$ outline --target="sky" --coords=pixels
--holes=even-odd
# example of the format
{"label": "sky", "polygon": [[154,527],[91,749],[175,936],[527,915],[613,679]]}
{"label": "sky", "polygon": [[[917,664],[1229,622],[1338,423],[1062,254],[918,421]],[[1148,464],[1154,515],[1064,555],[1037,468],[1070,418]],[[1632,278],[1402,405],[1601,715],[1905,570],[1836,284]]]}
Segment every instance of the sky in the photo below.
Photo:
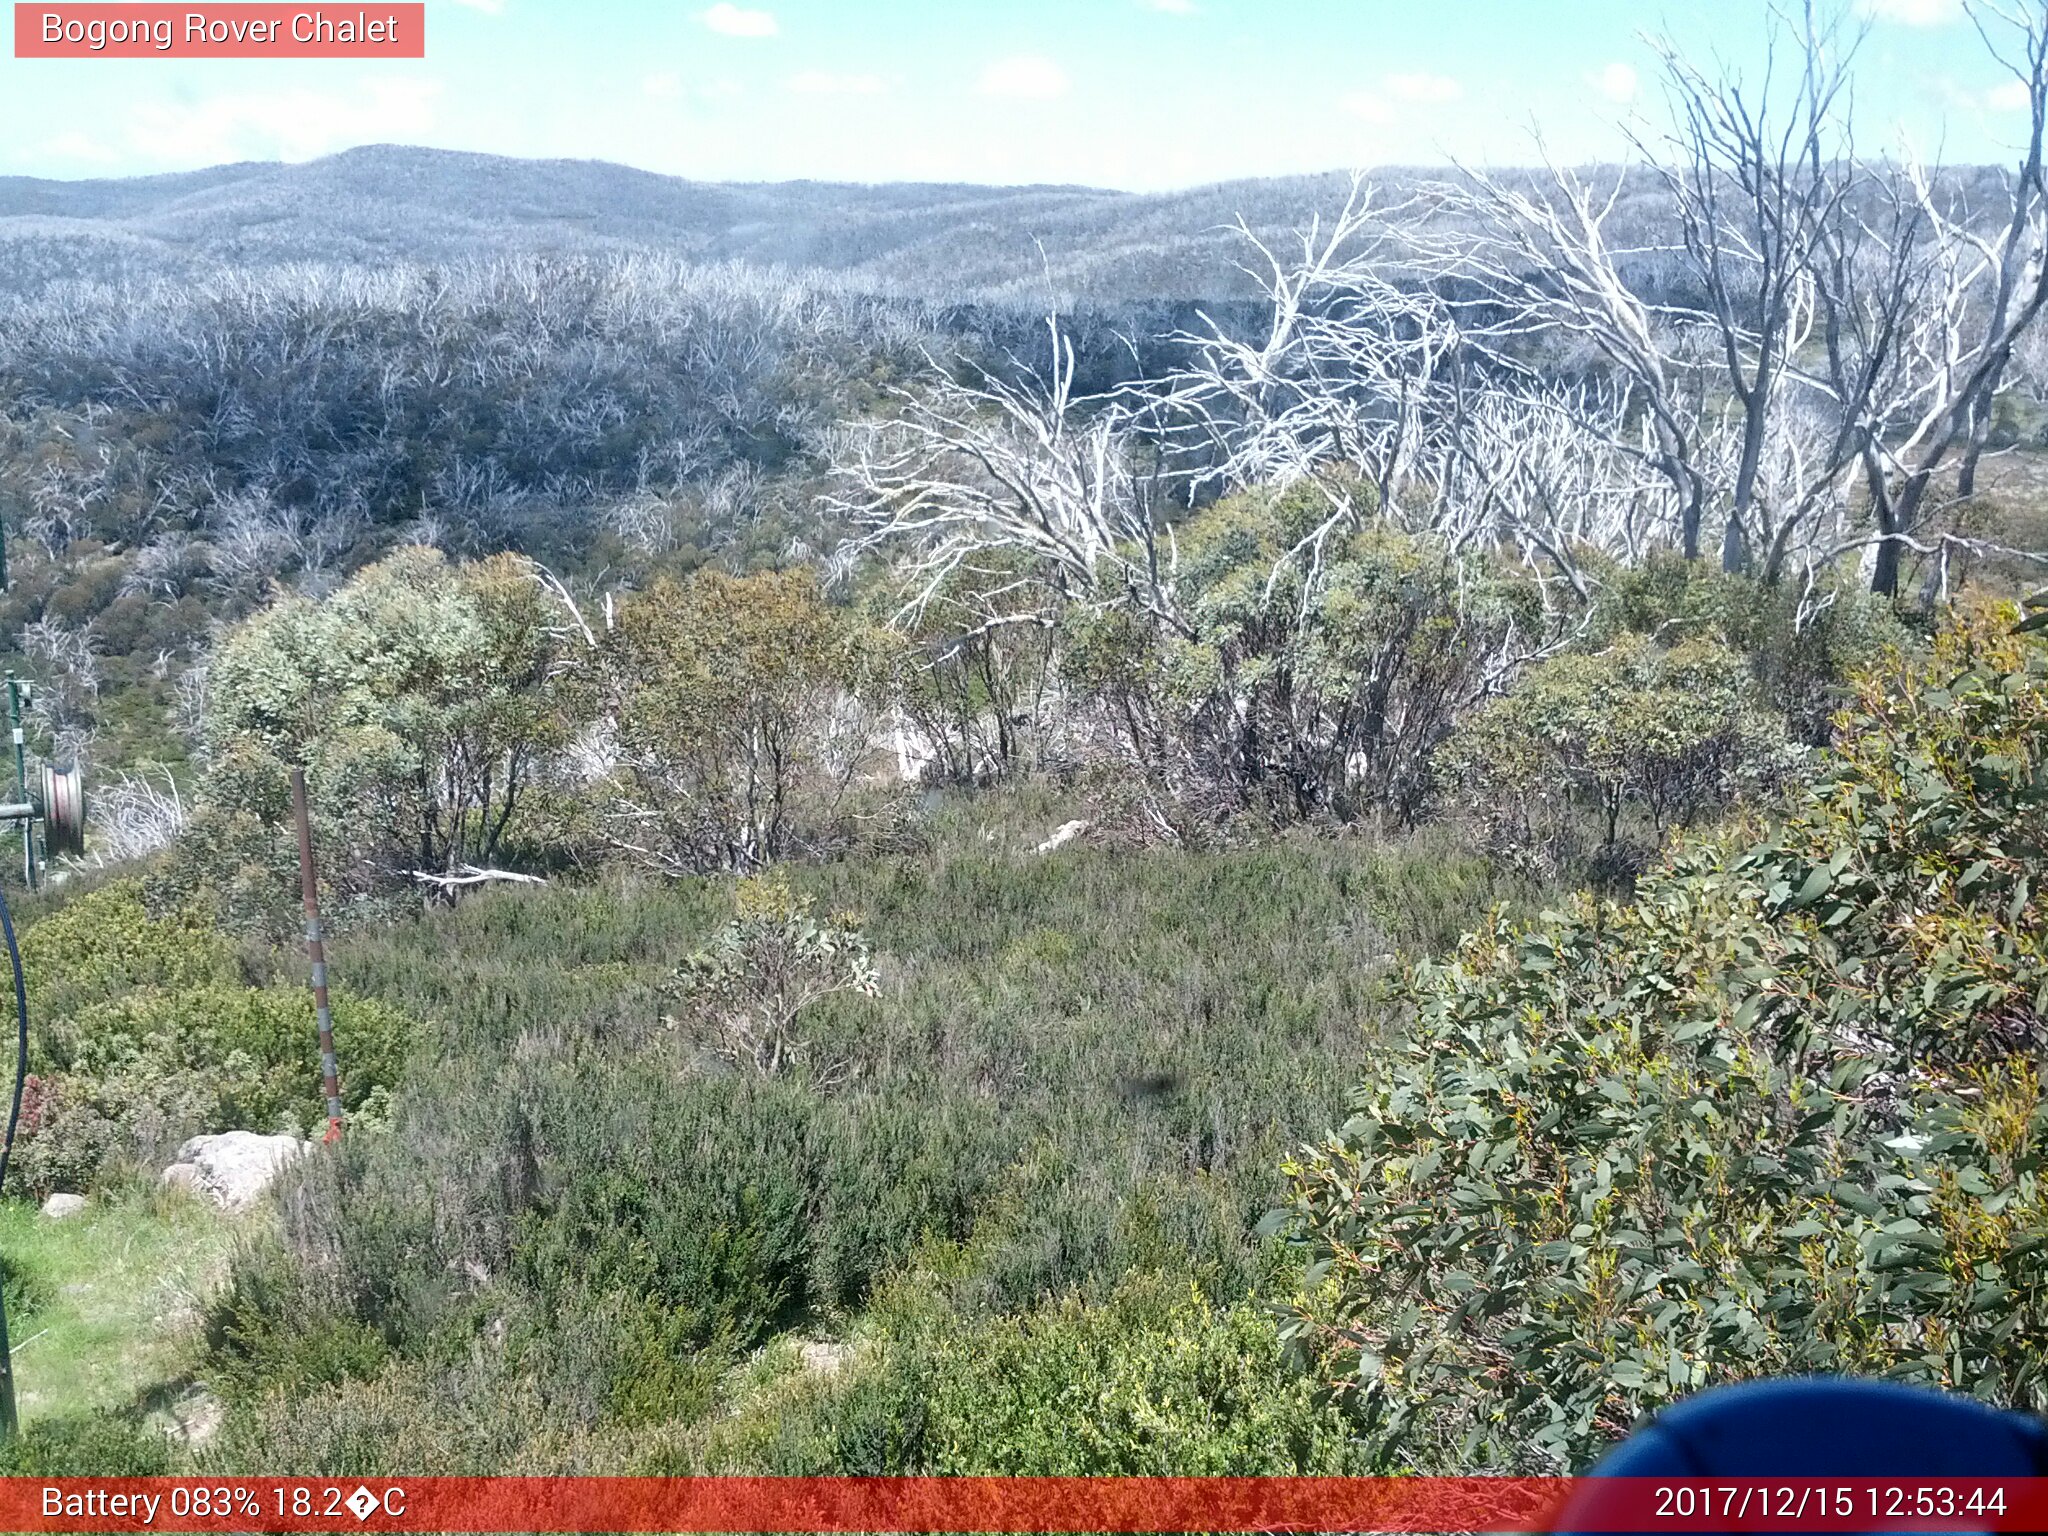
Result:
{"label": "sky", "polygon": [[[148,174],[240,160],[302,161],[365,143],[405,143],[531,157],[597,158],[696,179],[1064,183],[1153,191],[1243,177],[1399,164],[1528,164],[1545,151],[1567,163],[1618,157],[1626,122],[1656,127],[1664,104],[1649,36],[1667,38],[1690,59],[1761,77],[1769,6],[1759,0],[1139,0],[430,0],[424,60],[0,59],[0,174],[74,178]],[[1861,148],[1956,162],[2008,159],[2024,125],[2023,101],[1955,0],[1843,0],[1858,43],[1855,107]]]}

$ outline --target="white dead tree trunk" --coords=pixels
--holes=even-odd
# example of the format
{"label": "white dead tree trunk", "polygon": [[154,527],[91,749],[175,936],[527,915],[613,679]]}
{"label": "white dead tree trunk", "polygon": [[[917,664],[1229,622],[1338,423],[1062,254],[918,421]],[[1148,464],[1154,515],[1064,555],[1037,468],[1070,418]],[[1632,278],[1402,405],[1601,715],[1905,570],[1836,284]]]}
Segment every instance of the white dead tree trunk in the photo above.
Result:
{"label": "white dead tree trunk", "polygon": [[1189,361],[1142,391],[1139,415],[1169,446],[1176,472],[1194,492],[1313,484],[1330,502],[1329,516],[1290,553],[1317,565],[1327,537],[1362,514],[1352,488],[1370,487],[1374,511],[1409,524],[1428,513],[1403,502],[1415,471],[1424,458],[1462,342],[1448,309],[1421,279],[1403,273],[1395,258],[1404,207],[1380,210],[1365,179],[1355,176],[1345,205],[1328,223],[1316,216],[1298,235],[1299,251],[1284,256],[1240,220],[1236,228],[1253,254],[1242,266],[1266,300],[1267,320],[1261,334],[1239,337],[1204,313],[1202,329],[1165,338],[1183,348]]}
{"label": "white dead tree trunk", "polygon": [[2048,306],[2048,182],[2044,182],[2044,128],[2048,128],[2048,6],[2006,6],[1981,0],[1968,8],[1987,49],[2025,90],[2028,118],[2019,163],[2004,184],[2005,205],[1996,219],[1976,214],[1936,172],[1913,166],[1910,179],[1922,219],[1920,287],[1906,313],[1900,344],[1918,366],[1888,411],[1881,404],[1871,412],[1884,423],[1865,455],[1866,485],[1872,508],[1871,588],[1888,596],[1897,594],[1905,552],[1934,553],[1975,542],[1932,527],[1945,505],[1939,486],[1952,468],[1955,498],[1971,496],[1988,437],[1993,404],[2018,349]]}
{"label": "white dead tree trunk", "polygon": [[[1719,499],[1726,506],[1720,553],[1723,570],[1754,569],[1761,552],[1782,541],[1777,524],[1789,504],[1764,491],[1792,492],[1791,505],[1809,508],[1807,471],[1835,481],[1853,460],[1837,456],[1825,465],[1812,465],[1812,444],[1798,434],[1795,363],[1812,340],[1819,307],[1815,265],[1830,228],[1856,215],[1847,198],[1855,181],[1846,122],[1837,107],[1846,94],[1855,43],[1808,4],[1793,48],[1776,20],[1769,30],[1761,79],[1751,88],[1730,73],[1709,79],[1669,45],[1661,49],[1673,123],[1658,144],[1643,148],[1672,203],[1694,282],[1703,296],[1716,367],[1710,385],[1731,402],[1717,425],[1733,437],[1733,455]],[[1771,474],[1765,456],[1775,453],[1777,475]]]}
{"label": "white dead tree trunk", "polygon": [[1492,383],[1461,394],[1420,477],[1433,487],[1437,504],[1430,525],[1454,550],[1474,546],[1512,554],[1540,580],[1562,579],[1581,603],[1592,596],[1581,553],[1590,550],[1621,563],[1635,563],[1650,551],[1673,543],[1677,518],[1669,484],[1647,466],[1653,450],[1643,440],[1644,425],[1630,422],[1628,390],[1616,384],[1550,385],[1534,379]]}
{"label": "white dead tree trunk", "polygon": [[[985,626],[1042,622],[1049,605],[1067,601],[1128,601],[1177,630],[1186,628],[1175,599],[1175,550],[1159,512],[1155,484],[1137,469],[1124,405],[1075,394],[1075,353],[1056,316],[1048,319],[1050,366],[1044,371],[1014,361],[1014,380],[974,367],[963,379],[935,364],[922,389],[897,392],[901,411],[892,419],[861,424],[841,435],[834,457],[839,486],[829,504],[859,530],[861,547],[901,550],[911,594],[905,613],[919,613],[981,555],[1024,556],[1024,566],[992,594]],[[1015,601],[1020,588],[1042,588],[1045,604]]]}
{"label": "white dead tree trunk", "polygon": [[1619,416],[1590,395],[1598,409],[1571,414],[1576,430],[1599,434],[1610,450],[1637,458],[1663,480],[1676,513],[1678,545],[1688,558],[1697,557],[1709,489],[1698,458],[1699,421],[1703,410],[1699,377],[1685,343],[1704,317],[1654,304],[1638,294],[1623,270],[1626,260],[1645,252],[1613,243],[1607,228],[1628,181],[1621,174],[1604,190],[1548,160],[1542,177],[1526,187],[1475,170],[1433,191],[1434,227],[1418,233],[1418,248],[1436,280],[1466,294],[1461,307],[1488,317],[1467,327],[1489,347],[1577,345],[1600,359],[1628,403]]}
{"label": "white dead tree trunk", "polygon": [[[2042,166],[2048,11],[1972,0],[1971,13],[1989,49],[2027,90],[2028,139],[1996,217],[1963,205],[1953,177],[1857,160],[1846,110],[1855,39],[1808,4],[1794,34],[1774,30],[1763,79],[1753,89],[1731,74],[1705,75],[1668,48],[1663,56],[1672,123],[1654,142],[1639,141],[1651,176],[1677,210],[1677,244],[1619,246],[1608,233],[1629,177],[1601,189],[1554,165],[1531,186],[1476,172],[1439,192],[1437,225],[1417,238],[1438,277],[1467,285],[1491,319],[1465,325],[1478,346],[1564,337],[1592,349],[1630,402],[1622,415],[1572,408],[1573,425],[1653,468],[1670,487],[1683,554],[1698,557],[1708,516],[1721,518],[1721,563],[1774,582],[1796,573],[1810,590],[1846,552],[1868,550],[1872,589],[1895,595],[1903,552],[1974,543],[1936,528],[1947,488],[1969,495],[1999,385],[2048,298],[2048,236]],[[1655,303],[1625,269],[1649,256],[1678,260],[1696,304]],[[1616,424],[1641,424],[1637,442]]]}

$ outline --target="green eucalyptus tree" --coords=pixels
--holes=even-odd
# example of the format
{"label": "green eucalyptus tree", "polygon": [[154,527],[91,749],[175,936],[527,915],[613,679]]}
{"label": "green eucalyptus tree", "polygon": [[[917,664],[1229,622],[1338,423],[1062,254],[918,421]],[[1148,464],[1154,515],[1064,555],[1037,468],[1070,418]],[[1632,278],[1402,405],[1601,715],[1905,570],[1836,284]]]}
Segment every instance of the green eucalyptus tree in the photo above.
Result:
{"label": "green eucalyptus tree", "polygon": [[429,548],[406,548],[367,568],[326,599],[290,596],[232,631],[209,668],[205,744],[209,763],[185,860],[199,883],[265,881],[246,866],[287,867],[288,770],[306,768],[332,882],[346,892],[368,892],[398,881],[445,891],[491,873],[550,754],[567,736],[568,719],[558,685],[558,631],[548,599],[518,556],[457,565]]}

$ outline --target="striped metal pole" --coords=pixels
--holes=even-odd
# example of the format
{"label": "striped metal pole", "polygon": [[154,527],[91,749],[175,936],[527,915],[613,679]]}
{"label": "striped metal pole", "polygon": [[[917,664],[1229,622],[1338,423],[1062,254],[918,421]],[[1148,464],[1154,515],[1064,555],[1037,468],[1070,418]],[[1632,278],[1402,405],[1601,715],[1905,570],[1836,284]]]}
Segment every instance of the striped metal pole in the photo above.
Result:
{"label": "striped metal pole", "polygon": [[[25,767],[25,742],[21,708],[24,686],[9,669],[6,678],[17,784],[16,801],[27,801]],[[33,817],[22,819],[22,830],[25,886],[31,893],[37,889],[37,876],[34,848]]]}
{"label": "striped metal pole", "polygon": [[306,942],[311,966],[311,986],[314,998],[328,1125],[324,1140],[332,1143],[340,1138],[342,1130],[342,1110],[318,904],[317,881],[311,835],[304,770],[296,766],[290,771],[293,807],[297,833]]}

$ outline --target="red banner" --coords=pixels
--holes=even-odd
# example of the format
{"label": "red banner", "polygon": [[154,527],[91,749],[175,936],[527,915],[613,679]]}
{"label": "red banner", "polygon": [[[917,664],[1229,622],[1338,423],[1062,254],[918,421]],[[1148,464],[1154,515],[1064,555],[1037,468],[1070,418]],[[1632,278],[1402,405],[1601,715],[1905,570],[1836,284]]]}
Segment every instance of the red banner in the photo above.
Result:
{"label": "red banner", "polygon": [[0,1479],[0,1530],[57,1532],[532,1532],[1191,1532],[1672,1531],[2011,1531],[2048,1529],[2048,1479],[1933,1479],[1157,1478],[442,1478],[312,1479],[250,1477],[233,1479]]}
{"label": "red banner", "polygon": [[365,6],[316,6],[263,3],[237,3],[184,6],[169,4],[14,4],[14,51],[16,58],[277,58],[336,57],[400,59],[425,57],[425,7],[423,3],[375,3]]}

